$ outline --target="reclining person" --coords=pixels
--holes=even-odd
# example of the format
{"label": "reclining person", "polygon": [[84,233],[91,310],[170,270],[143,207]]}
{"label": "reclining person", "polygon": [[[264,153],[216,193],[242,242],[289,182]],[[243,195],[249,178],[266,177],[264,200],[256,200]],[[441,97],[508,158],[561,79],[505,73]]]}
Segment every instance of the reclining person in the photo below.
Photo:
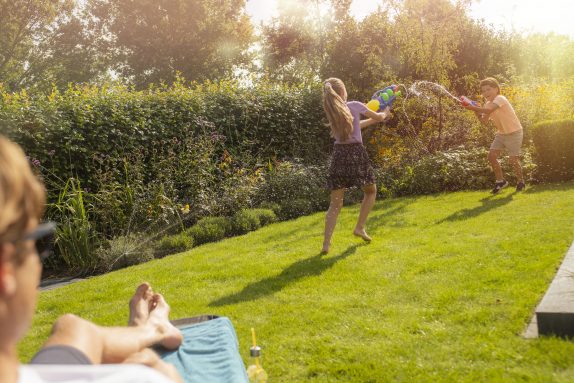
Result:
{"label": "reclining person", "polygon": [[112,383],[139,382],[170,383],[183,381],[174,366],[163,362],[149,347],[159,344],[169,349],[176,349],[182,343],[182,335],[169,321],[169,307],[162,296],[154,292],[148,283],[141,283],[129,303],[130,316],[127,327],[102,327],[71,314],[66,314],[57,320],[46,343],[32,360],[30,365],[20,365],[17,353],[17,343],[25,334],[31,323],[36,304],[41,273],[41,240],[54,233],[55,225],[50,223],[40,224],[45,204],[45,189],[33,174],[22,150],[15,144],[0,135],[0,383],[83,382],[103,382]]}

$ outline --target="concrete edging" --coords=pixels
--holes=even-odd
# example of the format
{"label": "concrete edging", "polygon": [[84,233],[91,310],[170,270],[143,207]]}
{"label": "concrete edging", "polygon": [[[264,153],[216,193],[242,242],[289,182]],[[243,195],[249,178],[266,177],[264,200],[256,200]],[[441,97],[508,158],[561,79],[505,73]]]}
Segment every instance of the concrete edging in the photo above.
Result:
{"label": "concrete edging", "polygon": [[535,315],[538,331],[538,335],[552,335],[562,337],[574,337],[574,241],[565,256],[556,274],[543,298],[536,308]]}

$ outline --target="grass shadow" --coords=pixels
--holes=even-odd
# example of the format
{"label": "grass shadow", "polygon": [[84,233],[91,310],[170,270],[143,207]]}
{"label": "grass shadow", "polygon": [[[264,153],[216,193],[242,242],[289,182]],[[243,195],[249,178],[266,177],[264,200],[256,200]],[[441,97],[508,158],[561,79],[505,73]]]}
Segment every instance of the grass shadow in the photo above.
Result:
{"label": "grass shadow", "polygon": [[[261,238],[262,241],[267,242],[291,242],[294,236],[300,233],[308,233],[313,231],[317,226],[317,221],[310,221],[307,225],[303,225],[298,222],[296,227],[290,230],[286,230],[279,232],[271,231],[266,235]],[[313,236],[315,234],[310,234],[303,237]],[[299,217],[300,218],[302,219],[306,217]],[[292,222],[296,219],[289,221]],[[276,223],[281,224],[282,222]]]}
{"label": "grass shadow", "polygon": [[248,285],[239,292],[218,299],[208,304],[209,307],[216,307],[248,301],[252,301],[277,292],[300,279],[311,276],[318,276],[338,262],[348,257],[356,252],[357,247],[366,245],[364,243],[351,246],[346,250],[338,255],[330,257],[319,254],[296,262],[287,267],[278,275],[263,279],[254,283]]}
{"label": "grass shadow", "polygon": [[476,217],[493,209],[500,207],[509,203],[512,201],[514,196],[518,192],[512,192],[502,198],[497,198],[497,195],[493,195],[480,199],[481,205],[470,209],[463,209],[456,212],[436,222],[438,224],[446,222],[451,222],[469,219],[470,218]]}
{"label": "grass shadow", "polygon": [[374,230],[380,227],[400,227],[405,226],[401,220],[396,220],[393,216],[401,215],[406,211],[406,207],[411,203],[407,201],[401,201],[399,202],[395,202],[391,204],[386,208],[375,212],[372,212],[369,217],[367,223],[367,228]]}

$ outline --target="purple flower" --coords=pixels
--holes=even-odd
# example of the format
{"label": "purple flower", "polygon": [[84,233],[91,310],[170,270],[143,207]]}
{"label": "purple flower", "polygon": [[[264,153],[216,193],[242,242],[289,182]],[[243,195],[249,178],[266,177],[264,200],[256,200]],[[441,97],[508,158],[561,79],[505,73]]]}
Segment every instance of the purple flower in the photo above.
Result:
{"label": "purple flower", "polygon": [[49,154],[47,155],[51,157],[55,155],[55,150],[51,150],[50,151],[49,150],[47,154]]}
{"label": "purple flower", "polygon": [[212,131],[210,137],[212,141],[216,142],[225,139],[225,136],[220,134],[217,132],[216,131]]}
{"label": "purple flower", "polygon": [[38,159],[27,156],[26,157],[27,159],[33,166],[38,167],[42,164],[41,163]]}

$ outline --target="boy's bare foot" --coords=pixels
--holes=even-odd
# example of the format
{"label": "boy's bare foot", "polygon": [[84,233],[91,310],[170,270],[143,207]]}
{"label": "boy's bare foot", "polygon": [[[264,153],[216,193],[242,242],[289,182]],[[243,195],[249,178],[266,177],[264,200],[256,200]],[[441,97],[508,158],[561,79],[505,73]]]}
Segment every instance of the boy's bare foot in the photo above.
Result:
{"label": "boy's bare foot", "polygon": [[152,300],[154,304],[154,308],[149,312],[149,316],[146,325],[149,325],[155,328],[161,335],[163,339],[158,343],[167,349],[175,349],[179,347],[183,341],[183,337],[179,329],[178,329],[170,323],[169,318],[170,307],[169,306],[161,294],[157,293],[153,295]]}
{"label": "boy's bare foot", "polygon": [[372,241],[372,238],[368,235],[364,229],[355,229],[353,233],[356,236],[360,237],[365,241],[369,242]]}
{"label": "boy's bare foot", "polygon": [[128,323],[129,326],[145,325],[148,319],[150,311],[153,309],[152,305],[152,301],[153,293],[150,284],[146,282],[144,282],[137,287],[135,292],[129,303],[129,309],[130,313]]}

